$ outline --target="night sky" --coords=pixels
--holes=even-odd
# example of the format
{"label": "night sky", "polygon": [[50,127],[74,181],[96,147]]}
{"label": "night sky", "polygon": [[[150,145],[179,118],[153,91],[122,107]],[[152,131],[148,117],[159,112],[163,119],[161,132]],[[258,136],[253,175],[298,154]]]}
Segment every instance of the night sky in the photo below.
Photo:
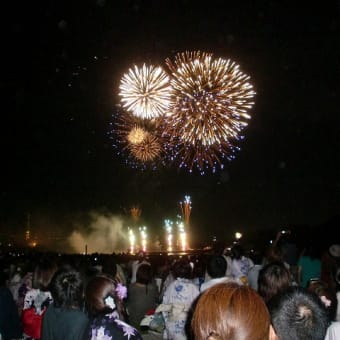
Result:
{"label": "night sky", "polygon": [[[197,238],[222,237],[228,231],[270,229],[277,230],[290,225],[308,225],[321,224],[339,214],[340,171],[339,144],[340,1],[328,1],[305,5],[291,1],[207,1],[203,2],[184,0],[161,1],[112,0],[9,2],[3,6],[3,25],[1,90],[4,96],[1,127],[3,176],[0,194],[0,233],[24,229],[27,213],[31,214],[31,226],[40,230],[48,226],[64,231],[69,230],[73,217],[93,210],[122,215],[133,205],[141,206],[143,221],[153,229],[161,228],[163,219],[175,217],[180,211],[178,202],[188,194],[192,200],[192,224]],[[121,76],[135,63],[149,63],[164,65],[164,59],[187,50],[198,50],[213,53],[215,57],[229,58],[237,62],[243,72],[250,76],[256,92],[255,105],[250,112],[252,118],[244,132],[245,139],[238,144],[241,148],[232,162],[226,163],[225,170],[203,176],[171,167],[142,172],[128,168],[112,146],[108,133],[118,99],[118,87]]]}

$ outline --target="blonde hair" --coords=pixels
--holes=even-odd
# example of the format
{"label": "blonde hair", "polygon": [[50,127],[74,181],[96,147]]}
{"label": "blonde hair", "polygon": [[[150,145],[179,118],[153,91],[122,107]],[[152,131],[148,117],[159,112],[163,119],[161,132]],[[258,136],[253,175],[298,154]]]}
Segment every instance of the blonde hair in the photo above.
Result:
{"label": "blonde hair", "polygon": [[192,318],[191,324],[195,339],[200,340],[263,340],[269,338],[269,331],[270,319],[268,310],[263,300],[252,288],[232,282],[227,283],[221,283],[213,286],[204,292],[198,300]]}

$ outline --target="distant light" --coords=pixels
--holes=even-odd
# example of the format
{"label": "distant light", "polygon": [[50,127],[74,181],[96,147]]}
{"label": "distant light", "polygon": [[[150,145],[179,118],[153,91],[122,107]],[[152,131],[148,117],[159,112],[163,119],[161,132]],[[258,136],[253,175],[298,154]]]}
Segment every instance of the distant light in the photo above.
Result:
{"label": "distant light", "polygon": [[242,233],[238,232],[235,233],[235,238],[238,240],[242,238],[243,234],[242,236]]}

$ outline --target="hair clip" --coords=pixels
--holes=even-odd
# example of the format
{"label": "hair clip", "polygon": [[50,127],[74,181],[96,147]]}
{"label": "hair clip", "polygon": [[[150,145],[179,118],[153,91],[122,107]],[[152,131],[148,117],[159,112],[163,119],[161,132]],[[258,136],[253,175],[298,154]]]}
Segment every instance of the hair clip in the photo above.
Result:
{"label": "hair clip", "polygon": [[331,300],[327,299],[327,297],[325,296],[321,296],[320,298],[324,305],[327,307],[331,306]]}
{"label": "hair clip", "polygon": [[110,296],[107,296],[104,300],[105,305],[109,306],[110,308],[114,310],[116,307],[116,305],[112,296],[108,295]]}
{"label": "hair clip", "polygon": [[127,288],[120,283],[118,283],[116,288],[116,292],[119,299],[122,300],[127,297]]}

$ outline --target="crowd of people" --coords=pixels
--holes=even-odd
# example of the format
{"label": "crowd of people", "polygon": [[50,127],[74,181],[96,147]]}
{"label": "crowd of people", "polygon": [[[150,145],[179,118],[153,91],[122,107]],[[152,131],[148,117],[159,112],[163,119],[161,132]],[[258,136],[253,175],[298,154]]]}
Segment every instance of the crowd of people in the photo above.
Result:
{"label": "crowd of people", "polygon": [[207,252],[179,255],[139,253],[135,255],[123,254],[110,254],[74,255],[47,253],[36,253],[16,255],[2,253],[0,259],[0,340],[21,339],[63,340],[74,339],[128,339],[147,339],[250,340],[264,339],[291,340],[302,339],[329,340],[340,339],[340,244],[328,245],[321,253],[312,242],[308,242],[300,249],[282,241],[279,233],[277,239],[263,251],[248,251],[238,242],[231,247],[224,247]]}

